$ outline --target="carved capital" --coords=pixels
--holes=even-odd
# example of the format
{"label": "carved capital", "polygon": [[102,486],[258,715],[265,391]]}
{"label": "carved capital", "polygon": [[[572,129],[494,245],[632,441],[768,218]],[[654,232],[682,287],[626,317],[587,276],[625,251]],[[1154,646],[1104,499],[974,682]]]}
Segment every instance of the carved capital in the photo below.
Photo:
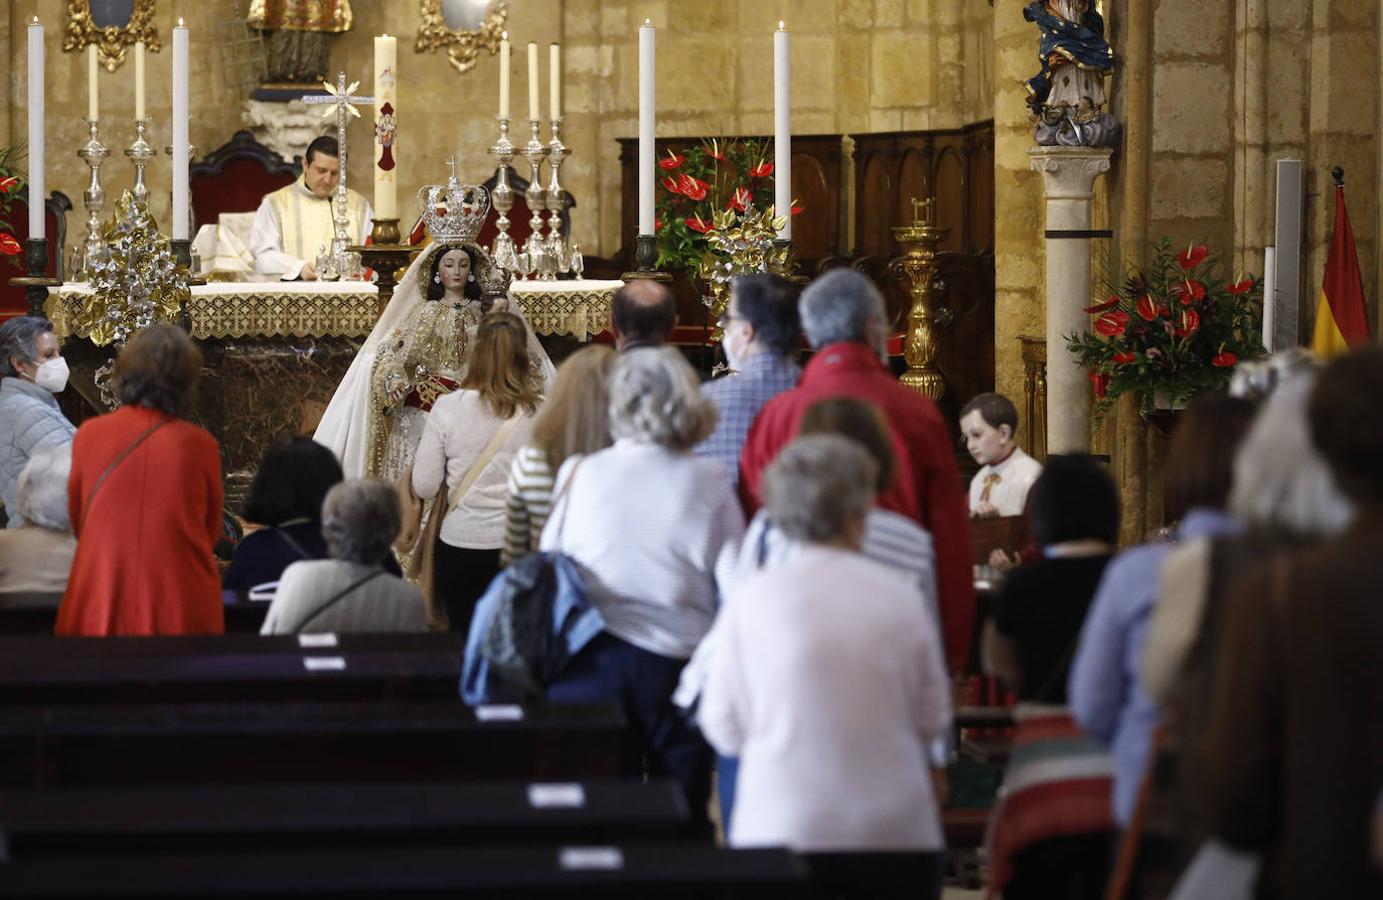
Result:
{"label": "carved capital", "polygon": [[1093,187],[1096,177],[1110,169],[1113,149],[1107,148],[1041,146],[1028,149],[1032,170],[1042,173],[1044,182],[1044,195],[1046,199],[1076,199],[1091,200],[1094,195]]}

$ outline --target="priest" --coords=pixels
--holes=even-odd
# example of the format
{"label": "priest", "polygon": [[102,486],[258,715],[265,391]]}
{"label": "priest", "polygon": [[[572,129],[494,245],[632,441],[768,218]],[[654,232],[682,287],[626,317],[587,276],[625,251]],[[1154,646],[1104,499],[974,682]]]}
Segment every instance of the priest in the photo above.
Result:
{"label": "priest", "polygon": [[[324,136],[315,139],[307,148],[302,163],[303,177],[265,197],[256,212],[251,231],[249,247],[256,273],[285,280],[316,280],[315,260],[322,248],[330,248],[334,237],[338,183],[340,178],[339,147],[336,137]],[[363,196],[348,188],[346,192],[346,212],[349,240],[355,244],[362,244],[371,227],[373,211]]]}

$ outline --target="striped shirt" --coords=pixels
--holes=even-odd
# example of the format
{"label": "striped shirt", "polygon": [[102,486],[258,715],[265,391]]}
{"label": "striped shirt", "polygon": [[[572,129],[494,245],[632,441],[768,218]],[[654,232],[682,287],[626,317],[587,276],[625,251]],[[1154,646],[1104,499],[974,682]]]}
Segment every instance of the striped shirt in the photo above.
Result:
{"label": "striped shirt", "polygon": [[504,545],[501,554],[501,564],[505,566],[535,551],[544,526],[549,515],[554,483],[554,474],[549,466],[546,453],[540,448],[527,444],[517,452],[510,468],[506,509]]}
{"label": "striped shirt", "polygon": [[[558,476],[556,490],[561,496],[544,530],[540,548],[569,554],[584,570],[592,601],[601,613],[611,634],[650,652],[674,659],[687,659],[713,623],[722,590],[733,570],[744,528],[740,507],[729,487],[719,463],[649,443],[620,439],[611,448],[565,461]],[[563,486],[572,477],[570,489]]]}

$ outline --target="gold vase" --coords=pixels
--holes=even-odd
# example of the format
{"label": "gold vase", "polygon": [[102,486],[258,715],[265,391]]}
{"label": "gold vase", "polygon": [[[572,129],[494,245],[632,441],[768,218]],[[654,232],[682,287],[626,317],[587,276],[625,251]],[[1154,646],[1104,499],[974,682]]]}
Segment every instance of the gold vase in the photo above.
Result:
{"label": "gold vase", "polygon": [[937,247],[949,236],[949,229],[935,225],[935,197],[920,202],[915,197],[912,201],[913,220],[909,225],[892,227],[893,235],[904,250],[904,255],[892,263],[891,270],[896,277],[908,279],[911,304],[904,354],[909,368],[900,378],[901,383],[936,401],[945,393],[944,377],[935,366],[940,340],[936,312],[936,293],[933,282],[938,268],[936,260]]}

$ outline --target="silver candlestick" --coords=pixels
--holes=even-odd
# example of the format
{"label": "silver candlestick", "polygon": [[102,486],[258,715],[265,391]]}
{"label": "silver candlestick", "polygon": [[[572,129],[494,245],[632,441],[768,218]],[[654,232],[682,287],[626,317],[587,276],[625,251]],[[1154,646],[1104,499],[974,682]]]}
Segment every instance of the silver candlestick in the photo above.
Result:
{"label": "silver candlestick", "polygon": [[145,134],[149,121],[148,117],[135,120],[136,136],[134,143],[123,152],[133,162],[135,169],[135,182],[131,192],[137,202],[147,204],[149,192],[144,180],[145,168],[150,160],[155,156],[155,151],[145,138]]}
{"label": "silver candlestick", "polygon": [[526,248],[535,269],[541,269],[539,263],[546,254],[542,232],[543,222],[542,213],[545,204],[546,192],[541,181],[541,167],[550,150],[539,139],[540,119],[530,119],[530,139],[524,148],[523,155],[528,159],[531,169],[531,175],[526,195],[531,214],[529,221],[531,232]]}
{"label": "silver candlestick", "polygon": [[499,138],[489,151],[497,157],[496,185],[491,194],[492,204],[497,214],[496,224],[497,234],[491,248],[491,257],[498,264],[512,270],[515,251],[513,240],[508,233],[511,223],[507,215],[513,204],[514,192],[509,180],[509,166],[514,156],[514,147],[509,137],[510,116],[498,116]]}
{"label": "silver candlestick", "polygon": [[75,278],[80,281],[87,280],[90,264],[101,256],[104,250],[104,243],[101,237],[101,221],[100,216],[105,204],[105,193],[100,182],[99,171],[104,160],[110,156],[110,150],[99,141],[99,121],[87,120],[90,136],[88,141],[77,151],[78,155],[90,169],[90,182],[83,194],[84,205],[87,211],[87,234],[81,254],[81,264]]}
{"label": "silver candlestick", "polygon": [[548,224],[548,234],[549,248],[553,254],[557,269],[565,269],[562,258],[565,257],[562,229],[562,217],[567,201],[567,195],[560,183],[559,172],[563,160],[570,154],[561,141],[560,136],[563,118],[559,116],[550,121],[551,138],[549,145],[549,168],[550,176],[546,199],[546,207],[549,211]]}

